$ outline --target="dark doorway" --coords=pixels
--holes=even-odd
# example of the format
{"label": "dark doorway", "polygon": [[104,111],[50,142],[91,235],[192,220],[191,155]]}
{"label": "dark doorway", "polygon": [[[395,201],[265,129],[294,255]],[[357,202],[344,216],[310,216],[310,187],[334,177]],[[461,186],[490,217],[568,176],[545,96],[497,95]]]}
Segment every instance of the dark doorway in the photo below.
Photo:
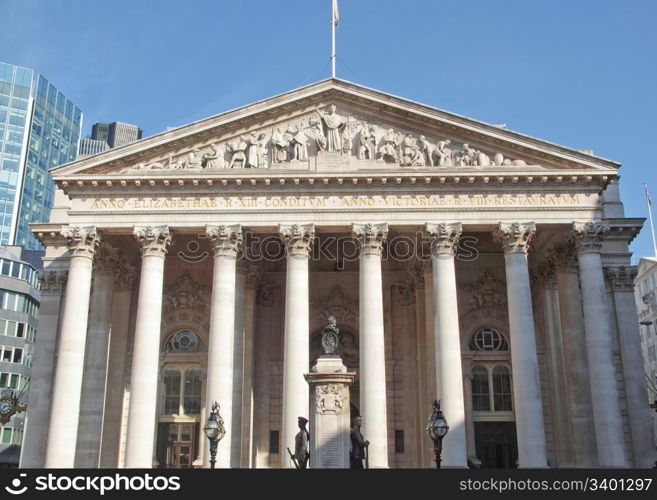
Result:
{"label": "dark doorway", "polygon": [[196,456],[196,446],[199,429],[199,423],[159,423],[158,430],[157,457],[161,468],[192,468],[194,460]]}
{"label": "dark doorway", "polygon": [[477,457],[481,462],[481,468],[516,468],[516,461],[518,456],[516,434],[515,422],[474,422],[475,438],[475,444]]}

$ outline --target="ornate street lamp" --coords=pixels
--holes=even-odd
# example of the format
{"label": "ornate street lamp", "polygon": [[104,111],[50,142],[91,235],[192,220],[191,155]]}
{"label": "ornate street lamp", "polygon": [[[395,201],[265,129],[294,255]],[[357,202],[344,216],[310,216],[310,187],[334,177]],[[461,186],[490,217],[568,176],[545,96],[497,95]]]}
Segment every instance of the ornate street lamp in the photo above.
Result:
{"label": "ornate street lamp", "polygon": [[434,450],[435,454],[436,468],[441,469],[442,440],[448,432],[449,428],[440,407],[440,402],[435,399],[432,405],[433,409],[433,412],[429,418],[427,428],[426,430],[430,437],[434,443]]}
{"label": "ornate street lamp", "polygon": [[219,413],[219,405],[216,401],[212,403],[211,412],[203,430],[210,443],[210,461],[211,469],[215,468],[217,449],[218,443],[224,436],[226,432],[223,420]]}

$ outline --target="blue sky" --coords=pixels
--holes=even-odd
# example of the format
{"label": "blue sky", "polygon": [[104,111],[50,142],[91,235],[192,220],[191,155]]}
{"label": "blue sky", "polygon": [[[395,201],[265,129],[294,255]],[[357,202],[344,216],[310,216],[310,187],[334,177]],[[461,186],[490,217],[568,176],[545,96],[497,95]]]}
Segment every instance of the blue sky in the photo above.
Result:
{"label": "blue sky", "polygon": [[[597,155],[621,162],[621,192],[628,218],[648,216],[641,182],[648,182],[657,207],[657,97],[657,2],[651,0],[622,2],[602,0],[340,0],[340,24],[337,29],[338,77],[486,122],[507,124],[507,128],[577,149],[593,149]],[[138,124],[150,135],[298,87],[330,76],[330,0],[185,0],[0,0],[0,60],[40,71],[80,107],[85,115],[84,134],[89,133],[92,122],[120,120]],[[648,222],[632,246],[635,256],[653,255]]]}

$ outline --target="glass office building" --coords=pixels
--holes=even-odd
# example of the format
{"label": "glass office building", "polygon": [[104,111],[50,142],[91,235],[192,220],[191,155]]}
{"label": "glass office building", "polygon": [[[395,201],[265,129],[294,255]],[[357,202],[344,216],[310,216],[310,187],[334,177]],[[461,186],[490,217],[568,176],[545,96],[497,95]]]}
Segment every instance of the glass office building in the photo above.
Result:
{"label": "glass office building", "polygon": [[82,111],[45,78],[32,70],[0,62],[0,245],[18,245],[28,249],[40,249],[40,245],[30,232],[29,224],[35,222],[47,222],[53,201],[53,184],[49,172],[52,168],[75,160],[82,127]]}

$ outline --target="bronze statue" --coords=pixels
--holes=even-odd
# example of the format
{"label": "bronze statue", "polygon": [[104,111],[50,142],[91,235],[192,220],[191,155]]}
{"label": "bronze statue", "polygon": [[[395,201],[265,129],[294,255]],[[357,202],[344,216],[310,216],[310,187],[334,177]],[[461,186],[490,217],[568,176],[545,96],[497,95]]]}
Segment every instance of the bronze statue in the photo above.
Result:
{"label": "bronze statue", "polygon": [[298,425],[300,430],[295,437],[295,452],[292,457],[299,469],[306,469],[309,458],[309,433],[305,426],[309,421],[305,418],[300,416],[298,419]]}
{"label": "bronze statue", "polygon": [[352,420],[351,436],[350,459],[350,468],[355,469],[363,469],[363,460],[365,460],[367,465],[367,448],[369,445],[369,441],[365,439],[360,431],[362,424],[362,416],[357,416]]}

